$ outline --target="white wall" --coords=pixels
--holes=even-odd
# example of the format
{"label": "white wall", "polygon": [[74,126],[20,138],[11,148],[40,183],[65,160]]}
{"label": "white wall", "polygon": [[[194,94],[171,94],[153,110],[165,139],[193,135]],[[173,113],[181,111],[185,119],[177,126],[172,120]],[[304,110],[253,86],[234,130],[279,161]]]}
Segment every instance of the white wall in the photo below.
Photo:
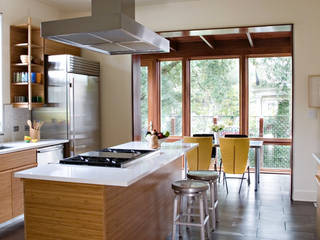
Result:
{"label": "white wall", "polygon": [[[10,25],[27,23],[27,17],[31,16],[33,25],[40,26],[40,22],[45,20],[58,19],[60,15],[59,11],[35,0],[0,0],[0,10],[3,14],[2,21],[3,19],[2,40],[2,68],[2,72],[0,68],[0,74],[2,73],[2,89],[3,103],[7,105],[3,106],[4,112],[3,122],[4,126],[3,131],[4,135],[0,135],[0,142],[5,141],[12,141],[23,140],[23,137],[26,133],[24,129],[27,119],[30,119],[30,112],[26,109],[12,109],[12,107],[6,104],[10,104],[10,30]],[[13,132],[13,126],[19,126],[19,132]]]}
{"label": "white wall", "polygon": [[92,51],[82,50],[82,57],[100,62],[101,69],[100,78],[100,85],[101,133],[101,137],[102,147],[108,147],[127,142],[132,140],[132,119],[131,112],[132,114],[131,101],[131,56],[126,55],[120,56],[111,56],[93,52]]}
{"label": "white wall", "polygon": [[3,85],[3,103],[10,103],[10,25],[18,24],[22,24],[27,22],[27,17],[31,16],[33,25],[40,26],[40,22],[43,21],[60,18],[60,12],[56,9],[48,6],[35,0],[0,0],[0,10],[3,14],[3,65],[2,69]]}

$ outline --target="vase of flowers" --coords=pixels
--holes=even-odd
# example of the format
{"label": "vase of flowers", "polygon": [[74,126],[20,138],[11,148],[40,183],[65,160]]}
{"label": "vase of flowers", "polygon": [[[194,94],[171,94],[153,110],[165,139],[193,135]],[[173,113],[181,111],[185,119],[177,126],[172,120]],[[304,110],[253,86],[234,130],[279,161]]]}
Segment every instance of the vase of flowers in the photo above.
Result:
{"label": "vase of flowers", "polygon": [[215,138],[215,142],[219,144],[219,139],[222,131],[224,130],[225,126],[221,124],[215,124],[212,126],[212,130]]}

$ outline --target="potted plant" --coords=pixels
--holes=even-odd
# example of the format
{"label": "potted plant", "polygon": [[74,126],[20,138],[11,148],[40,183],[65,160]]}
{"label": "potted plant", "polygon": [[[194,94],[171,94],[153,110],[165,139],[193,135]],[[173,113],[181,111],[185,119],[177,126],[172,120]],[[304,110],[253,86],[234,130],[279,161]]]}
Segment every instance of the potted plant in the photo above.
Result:
{"label": "potted plant", "polygon": [[219,140],[221,132],[224,130],[225,126],[221,124],[214,124],[212,127],[212,131],[213,131],[216,143],[219,143]]}

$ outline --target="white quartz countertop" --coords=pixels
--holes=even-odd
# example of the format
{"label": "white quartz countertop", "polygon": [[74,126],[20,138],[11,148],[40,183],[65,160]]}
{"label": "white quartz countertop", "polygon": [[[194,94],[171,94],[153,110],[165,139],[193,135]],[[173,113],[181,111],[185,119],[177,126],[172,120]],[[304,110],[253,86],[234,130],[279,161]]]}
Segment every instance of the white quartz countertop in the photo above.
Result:
{"label": "white quartz countertop", "polygon": [[7,147],[9,147],[1,150],[0,149],[0,154],[4,154],[14,152],[26,150],[31,149],[36,149],[55,145],[62,144],[69,142],[69,140],[57,140],[51,139],[49,140],[40,140],[39,142],[35,143],[27,143],[23,141],[13,142],[7,142],[0,144],[2,146]]}
{"label": "white quartz countertop", "polygon": [[[170,163],[183,155],[187,152],[198,146],[198,144],[191,144],[179,142],[173,143],[163,143],[158,154],[157,154],[145,159],[138,159],[132,164],[125,168],[100,167],[59,164],[51,164],[30,169],[15,173],[15,177],[19,178],[23,178],[45,180],[91,184],[103,185],[118,186],[126,187],[159,169],[165,165]],[[125,144],[115,146],[112,148],[135,149],[150,149],[147,143],[143,142],[130,142]]]}

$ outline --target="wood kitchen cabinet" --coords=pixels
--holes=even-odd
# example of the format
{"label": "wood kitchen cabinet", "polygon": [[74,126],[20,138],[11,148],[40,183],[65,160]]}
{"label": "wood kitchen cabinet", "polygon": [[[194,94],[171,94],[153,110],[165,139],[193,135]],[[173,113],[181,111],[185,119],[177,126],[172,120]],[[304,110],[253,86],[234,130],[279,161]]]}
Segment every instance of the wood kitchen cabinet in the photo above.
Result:
{"label": "wood kitchen cabinet", "polygon": [[11,178],[11,171],[2,171],[4,172],[0,172],[0,223],[3,222],[4,222],[12,218],[12,206],[11,189],[12,185]]}
{"label": "wood kitchen cabinet", "polygon": [[23,184],[21,180],[14,177],[15,172],[31,168],[37,166],[36,159],[36,149],[30,149],[32,150],[27,150],[4,154],[0,154],[0,224],[23,213]]}
{"label": "wood kitchen cabinet", "polygon": [[317,184],[317,214],[316,212],[317,216],[317,235],[319,240],[320,238],[320,176],[319,171],[318,169],[318,174],[315,176]]}
{"label": "wood kitchen cabinet", "polygon": [[[28,108],[30,111],[33,108],[42,107],[46,102],[46,86],[45,59],[46,55],[68,54],[80,56],[81,52],[80,48],[75,47],[45,39],[41,37],[40,28],[31,24],[31,19],[29,16],[27,23],[19,25],[11,25],[10,28],[10,78],[11,94],[10,92],[12,106],[16,108]],[[27,62],[21,62],[21,55],[29,56]]]}
{"label": "wood kitchen cabinet", "polygon": [[12,192],[11,190],[12,196],[12,216],[15,217],[20,215],[23,214],[24,210],[23,203],[24,202],[23,195],[23,183],[22,179],[14,177],[14,173],[17,172],[31,168],[38,166],[36,165],[38,164],[33,164],[31,165],[30,165],[15,169],[12,171],[11,178],[12,188],[11,186]]}
{"label": "wood kitchen cabinet", "polygon": [[30,149],[32,150],[27,150],[21,151],[5,154],[0,154],[0,172],[3,171],[11,170],[17,168],[37,163],[36,162],[36,149]]}
{"label": "wood kitchen cabinet", "polygon": [[78,56],[82,55],[81,54],[81,49],[79,48],[64,44],[56,42],[51,40],[45,39],[44,46],[44,54],[47,55],[67,54]]}

